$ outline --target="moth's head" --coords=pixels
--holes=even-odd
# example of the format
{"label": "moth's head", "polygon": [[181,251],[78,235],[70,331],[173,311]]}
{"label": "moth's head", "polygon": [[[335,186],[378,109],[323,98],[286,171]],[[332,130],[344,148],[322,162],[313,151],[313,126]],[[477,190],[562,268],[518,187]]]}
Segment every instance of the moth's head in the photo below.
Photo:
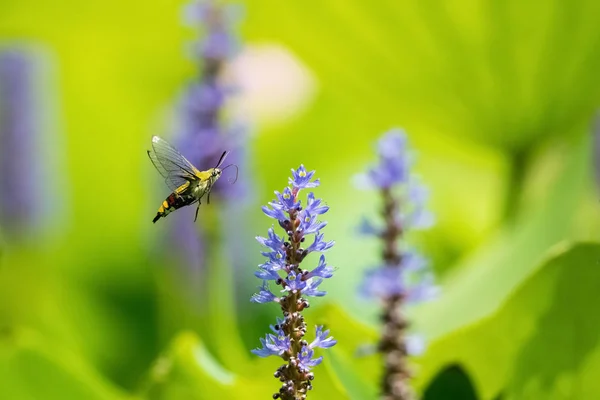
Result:
{"label": "moth's head", "polygon": [[211,173],[211,177],[215,179],[217,179],[221,176],[222,172],[223,171],[219,168],[213,168]]}

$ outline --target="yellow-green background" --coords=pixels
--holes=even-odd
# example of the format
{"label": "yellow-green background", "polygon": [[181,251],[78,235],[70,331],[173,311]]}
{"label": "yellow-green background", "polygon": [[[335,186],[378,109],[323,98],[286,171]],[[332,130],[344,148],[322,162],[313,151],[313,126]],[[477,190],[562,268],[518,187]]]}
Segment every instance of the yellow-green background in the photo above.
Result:
{"label": "yellow-green background", "polygon": [[[278,313],[278,308],[245,303],[258,283],[252,274],[261,257],[253,236],[265,233],[271,222],[258,207],[284,186],[290,169],[301,163],[316,171],[323,184],[317,191],[330,207],[326,237],[337,241],[327,258],[339,270],[324,286],[330,295],[314,301],[308,323],[325,322],[339,342],[317,369],[313,399],[374,398],[378,359],[353,357],[358,344],[374,340],[376,307],[355,297],[362,270],[377,263],[377,245],[354,234],[360,214],[375,215],[378,205],[376,195],[355,190],[349,179],[373,159],[373,141],[393,125],[406,128],[419,157],[415,168],[432,190],[431,207],[439,221],[433,230],[412,237],[431,258],[443,293],[436,302],[411,310],[415,328],[431,340],[426,354],[414,360],[417,390],[424,391],[436,374],[448,366],[459,363],[483,400],[502,394],[509,399],[594,399],[600,396],[600,385],[595,377],[600,370],[600,325],[597,321],[600,247],[592,242],[599,233],[597,194],[592,172],[592,123],[600,92],[600,4],[592,0],[516,1],[247,1],[239,32],[245,44],[275,43],[287,47],[315,75],[318,91],[305,112],[271,129],[256,123],[249,147],[248,178],[255,190],[252,200],[240,199],[240,229],[249,236],[244,243],[246,267],[234,269],[223,255],[230,234],[219,227],[218,202],[214,202],[205,217],[224,245],[209,247],[208,281],[212,290],[189,297],[181,295],[169,256],[157,257],[155,247],[163,241],[170,219],[149,223],[164,190],[145,154],[152,134],[163,134],[165,112],[196,70],[181,49],[195,33],[181,24],[181,2],[1,0],[0,7],[0,45],[21,46],[37,54],[44,147],[37,157],[44,162],[44,192],[52,192],[55,210],[24,243],[2,249],[0,281],[0,397],[10,399],[118,399],[147,396],[159,399],[268,398],[278,385],[271,375],[278,363],[277,359],[258,360],[248,352]],[[468,398],[463,395],[436,395],[430,389],[429,398]]]}

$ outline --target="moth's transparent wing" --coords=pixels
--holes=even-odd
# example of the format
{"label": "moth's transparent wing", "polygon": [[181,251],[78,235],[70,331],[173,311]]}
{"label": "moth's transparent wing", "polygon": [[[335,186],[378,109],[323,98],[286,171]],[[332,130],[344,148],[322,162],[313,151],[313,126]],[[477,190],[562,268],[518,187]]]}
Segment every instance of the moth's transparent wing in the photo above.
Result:
{"label": "moth's transparent wing", "polygon": [[152,145],[155,153],[158,160],[163,166],[168,173],[183,171],[188,174],[194,176],[198,171],[182,154],[165,140],[157,136],[153,136],[152,141]]}
{"label": "moth's transparent wing", "polygon": [[165,179],[166,184],[170,190],[174,191],[186,182],[185,178],[183,176],[172,174],[170,175],[158,160],[153,150],[148,150],[147,152],[150,159],[157,170]]}
{"label": "moth's transparent wing", "polygon": [[176,149],[163,139],[155,135],[152,139],[153,150],[148,151],[149,157],[156,168],[165,179],[167,186],[173,191],[187,182],[193,181],[198,179],[196,174],[198,170],[180,153]]}

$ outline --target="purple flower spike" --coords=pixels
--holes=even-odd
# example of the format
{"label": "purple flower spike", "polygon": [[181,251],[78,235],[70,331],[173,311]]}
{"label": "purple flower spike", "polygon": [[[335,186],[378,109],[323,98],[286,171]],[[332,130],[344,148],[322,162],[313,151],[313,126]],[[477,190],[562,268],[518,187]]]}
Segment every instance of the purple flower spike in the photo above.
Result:
{"label": "purple flower spike", "polygon": [[[180,148],[188,150],[185,155],[199,169],[206,169],[214,166],[224,150],[230,151],[229,160],[238,164],[245,159],[242,154],[246,148],[247,135],[244,129],[240,130],[240,122],[231,126],[224,124],[221,115],[232,93],[231,89],[224,85],[222,77],[224,69],[234,54],[236,40],[233,30],[234,19],[230,7],[213,1],[201,1],[188,4],[184,9],[184,19],[186,23],[197,28],[201,36],[194,46],[194,56],[199,65],[200,75],[183,93],[179,110],[179,131],[176,138]],[[232,190],[225,185],[216,185],[213,189],[213,195],[234,196],[235,200],[240,198],[239,190]],[[244,171],[241,165],[239,170]]]}
{"label": "purple flower spike", "polygon": [[[305,343],[302,339],[307,329],[302,311],[309,306],[308,297],[323,297],[327,292],[318,289],[323,280],[333,276],[334,269],[326,263],[325,256],[321,254],[318,265],[310,272],[301,264],[309,253],[326,251],[334,245],[334,241],[325,241],[322,231],[328,223],[324,221],[319,221],[319,217],[327,213],[329,208],[311,192],[306,197],[306,207],[302,208],[302,201],[299,196],[302,189],[319,186],[319,179],[312,180],[316,171],[308,172],[302,164],[297,170],[292,170],[292,176],[289,180],[289,186],[281,192],[275,192],[277,198],[261,209],[268,217],[276,219],[283,232],[280,237],[273,228],[269,229],[267,237],[256,237],[257,241],[271,251],[261,252],[267,259],[254,274],[265,282],[258,293],[252,296],[251,301],[261,303],[276,301],[280,304],[284,319],[277,319],[277,324],[270,329],[275,333],[261,339],[261,347],[253,350],[254,354],[263,357],[273,355],[282,357],[286,363],[276,371],[275,377],[284,383],[278,393],[274,394],[273,398],[290,399],[304,398],[307,391],[311,389],[311,382],[315,377],[309,370],[321,363],[323,356],[314,358],[314,348],[330,348],[337,343],[321,326],[316,328],[316,339],[308,346],[298,346]],[[278,298],[267,287],[266,281],[272,281],[281,286],[282,297]],[[312,244],[305,249],[304,242],[314,234]]]}
{"label": "purple flower spike", "polygon": [[[361,233],[378,238],[385,249],[380,267],[366,271],[359,293],[368,298],[376,298],[384,304],[382,319],[384,325],[383,334],[377,347],[383,354],[385,364],[381,390],[382,398],[397,399],[413,399],[409,383],[410,373],[406,367],[407,363],[404,359],[409,348],[423,348],[424,344],[409,340],[405,329],[409,325],[402,308],[407,304],[429,300],[436,295],[437,289],[433,281],[433,274],[429,271],[426,259],[413,251],[401,251],[406,245],[401,246],[400,241],[406,233],[412,229],[422,229],[432,226],[434,221],[433,215],[424,207],[429,195],[428,190],[411,176],[411,160],[407,137],[403,130],[395,129],[385,134],[377,144],[378,162],[364,174],[360,175],[357,180],[361,187],[378,189],[382,196],[384,220],[381,226],[364,218],[359,229]],[[404,393],[399,398],[397,393]]]}
{"label": "purple flower spike", "polygon": [[[216,184],[212,189],[210,202],[220,203],[224,209],[219,222],[226,226],[239,224],[236,212],[239,208],[240,199],[249,195],[250,189],[244,176],[244,171],[248,171],[246,153],[248,136],[244,121],[232,120],[230,124],[223,116],[233,93],[230,87],[232,83],[224,84],[224,73],[239,47],[235,32],[237,18],[233,18],[233,8],[215,1],[206,0],[189,2],[183,9],[183,18],[186,25],[194,28],[198,36],[189,47],[198,72],[182,89],[175,106],[175,120],[170,133],[177,148],[181,149],[187,159],[200,170],[206,170],[215,166],[223,151],[230,151],[227,162],[235,164],[239,167],[240,175],[235,185],[226,184]],[[194,216],[182,211],[173,217],[180,220],[173,224],[169,238],[175,253],[194,255],[186,258],[186,273],[197,270],[205,264],[204,249],[212,247],[209,242],[212,236],[205,233],[208,228],[201,217],[198,224],[190,224]],[[229,252],[235,255],[240,253],[238,247],[244,232],[240,229],[230,229]],[[222,173],[229,179],[235,176],[234,168],[230,168]],[[240,256],[234,256],[233,260],[234,264],[241,264]],[[194,243],[189,239],[199,237]],[[190,234],[192,230],[199,233]]]}
{"label": "purple flower spike", "polygon": [[35,59],[28,52],[18,48],[6,48],[0,50],[0,225],[7,240],[22,240],[33,233],[41,215],[43,201],[44,195],[40,190],[43,185],[36,176],[38,157],[35,150],[40,137],[37,125],[39,111],[36,106],[35,75]]}

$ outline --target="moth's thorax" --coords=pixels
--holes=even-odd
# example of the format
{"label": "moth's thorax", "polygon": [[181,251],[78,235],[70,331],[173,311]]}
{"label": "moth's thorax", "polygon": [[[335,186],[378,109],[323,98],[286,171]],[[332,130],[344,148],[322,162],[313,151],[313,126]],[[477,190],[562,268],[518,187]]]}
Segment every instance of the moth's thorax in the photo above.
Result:
{"label": "moth's thorax", "polygon": [[191,191],[195,193],[201,193],[205,191],[210,184],[209,180],[205,180],[201,181],[197,181],[192,183],[191,186]]}

